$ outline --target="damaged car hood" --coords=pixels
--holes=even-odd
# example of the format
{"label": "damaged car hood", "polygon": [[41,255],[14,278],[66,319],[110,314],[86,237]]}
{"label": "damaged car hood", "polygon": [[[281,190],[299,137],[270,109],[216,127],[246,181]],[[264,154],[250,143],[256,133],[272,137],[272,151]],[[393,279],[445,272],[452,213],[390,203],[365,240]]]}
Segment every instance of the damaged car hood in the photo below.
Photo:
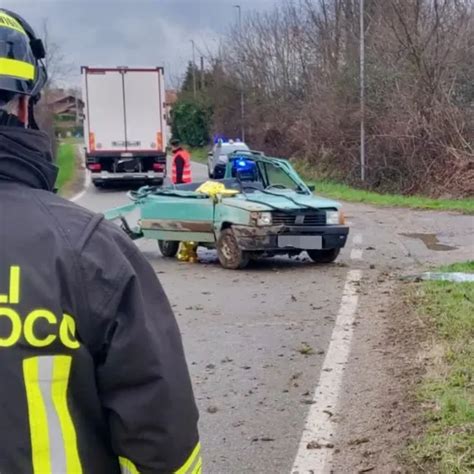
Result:
{"label": "damaged car hood", "polygon": [[244,195],[242,194],[235,197],[222,199],[222,203],[226,205],[250,211],[271,211],[277,209],[288,211],[309,208],[314,208],[318,209],[322,208],[326,209],[330,208],[337,209],[341,207],[340,203],[332,200],[317,196],[311,195],[304,195],[293,192],[286,192],[269,194],[260,192]]}

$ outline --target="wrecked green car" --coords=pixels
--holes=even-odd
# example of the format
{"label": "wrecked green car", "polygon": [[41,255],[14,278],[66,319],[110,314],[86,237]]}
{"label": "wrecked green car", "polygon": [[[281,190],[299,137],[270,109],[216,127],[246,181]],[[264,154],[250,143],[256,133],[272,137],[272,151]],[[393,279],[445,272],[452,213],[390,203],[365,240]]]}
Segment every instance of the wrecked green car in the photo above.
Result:
{"label": "wrecked green car", "polygon": [[[305,184],[287,160],[267,157],[258,152],[239,152],[229,156],[224,178],[216,181],[226,191],[210,193],[198,191],[203,182],[164,187],[145,187],[128,195],[134,203],[105,213],[108,220],[120,220],[123,228],[132,239],[145,238],[157,240],[163,257],[176,257],[180,242],[194,242],[200,246],[208,248],[216,248],[219,261],[224,268],[231,269],[243,268],[253,259],[283,255],[296,256],[305,251],[316,263],[329,263],[335,260],[346,243],[349,230],[344,221],[344,217],[338,202],[315,196],[312,188]],[[130,228],[125,216],[139,208],[140,219],[136,228]]]}

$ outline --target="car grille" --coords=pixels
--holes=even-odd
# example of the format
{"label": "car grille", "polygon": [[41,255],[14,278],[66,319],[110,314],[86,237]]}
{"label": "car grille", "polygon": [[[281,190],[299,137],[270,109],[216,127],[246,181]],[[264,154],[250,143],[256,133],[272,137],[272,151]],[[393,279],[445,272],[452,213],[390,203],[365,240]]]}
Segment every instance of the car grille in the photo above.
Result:
{"label": "car grille", "polygon": [[299,226],[311,226],[326,225],[326,211],[310,211],[294,213],[277,212],[272,213],[274,225]]}

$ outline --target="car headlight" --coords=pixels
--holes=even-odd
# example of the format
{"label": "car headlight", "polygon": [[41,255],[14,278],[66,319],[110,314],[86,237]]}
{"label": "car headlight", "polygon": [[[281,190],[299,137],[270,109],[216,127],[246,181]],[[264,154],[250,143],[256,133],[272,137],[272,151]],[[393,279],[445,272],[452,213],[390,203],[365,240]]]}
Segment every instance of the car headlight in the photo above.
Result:
{"label": "car headlight", "polygon": [[228,162],[228,156],[226,155],[220,155],[218,159],[218,163],[225,164]]}
{"label": "car headlight", "polygon": [[340,224],[340,215],[339,211],[326,211],[326,223],[329,225],[336,225]]}
{"label": "car headlight", "polygon": [[272,224],[272,214],[269,212],[252,212],[251,215],[251,224],[259,226],[268,226]]}

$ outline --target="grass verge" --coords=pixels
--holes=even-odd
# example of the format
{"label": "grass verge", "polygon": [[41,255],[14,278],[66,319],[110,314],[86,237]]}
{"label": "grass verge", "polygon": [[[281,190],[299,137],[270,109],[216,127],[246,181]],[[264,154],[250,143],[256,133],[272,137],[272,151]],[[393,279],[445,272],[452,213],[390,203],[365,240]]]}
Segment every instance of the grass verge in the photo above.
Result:
{"label": "grass verge", "polygon": [[56,163],[59,169],[56,185],[60,193],[64,188],[74,177],[75,172],[76,168],[76,159],[75,146],[71,143],[61,143],[59,146]]}
{"label": "grass verge", "polygon": [[457,263],[450,265],[440,267],[440,271],[445,272],[455,272],[474,273],[474,260],[470,261]]}
{"label": "grass verge", "polygon": [[202,147],[198,148],[190,148],[189,150],[191,154],[192,158],[192,160],[198,162],[198,163],[207,164],[208,152],[208,148],[206,147]]}
{"label": "grass verge", "polygon": [[[456,473],[461,474],[474,472],[474,283],[425,282],[416,287],[416,303],[420,315],[428,320],[433,330],[433,346],[439,354],[428,376],[422,384],[418,392],[418,400],[423,408],[425,422],[423,435],[408,446],[407,457],[409,463],[416,467],[416,472]],[[474,261],[443,267],[442,271],[465,271],[474,272]]]}
{"label": "grass verge", "polygon": [[316,181],[312,183],[316,186],[316,192],[325,196],[345,201],[372,204],[380,206],[401,207],[424,209],[452,211],[458,211],[467,214],[474,214],[474,199],[436,199],[420,196],[408,196],[388,194],[380,194],[375,192],[357,189],[344,184],[324,181]]}

